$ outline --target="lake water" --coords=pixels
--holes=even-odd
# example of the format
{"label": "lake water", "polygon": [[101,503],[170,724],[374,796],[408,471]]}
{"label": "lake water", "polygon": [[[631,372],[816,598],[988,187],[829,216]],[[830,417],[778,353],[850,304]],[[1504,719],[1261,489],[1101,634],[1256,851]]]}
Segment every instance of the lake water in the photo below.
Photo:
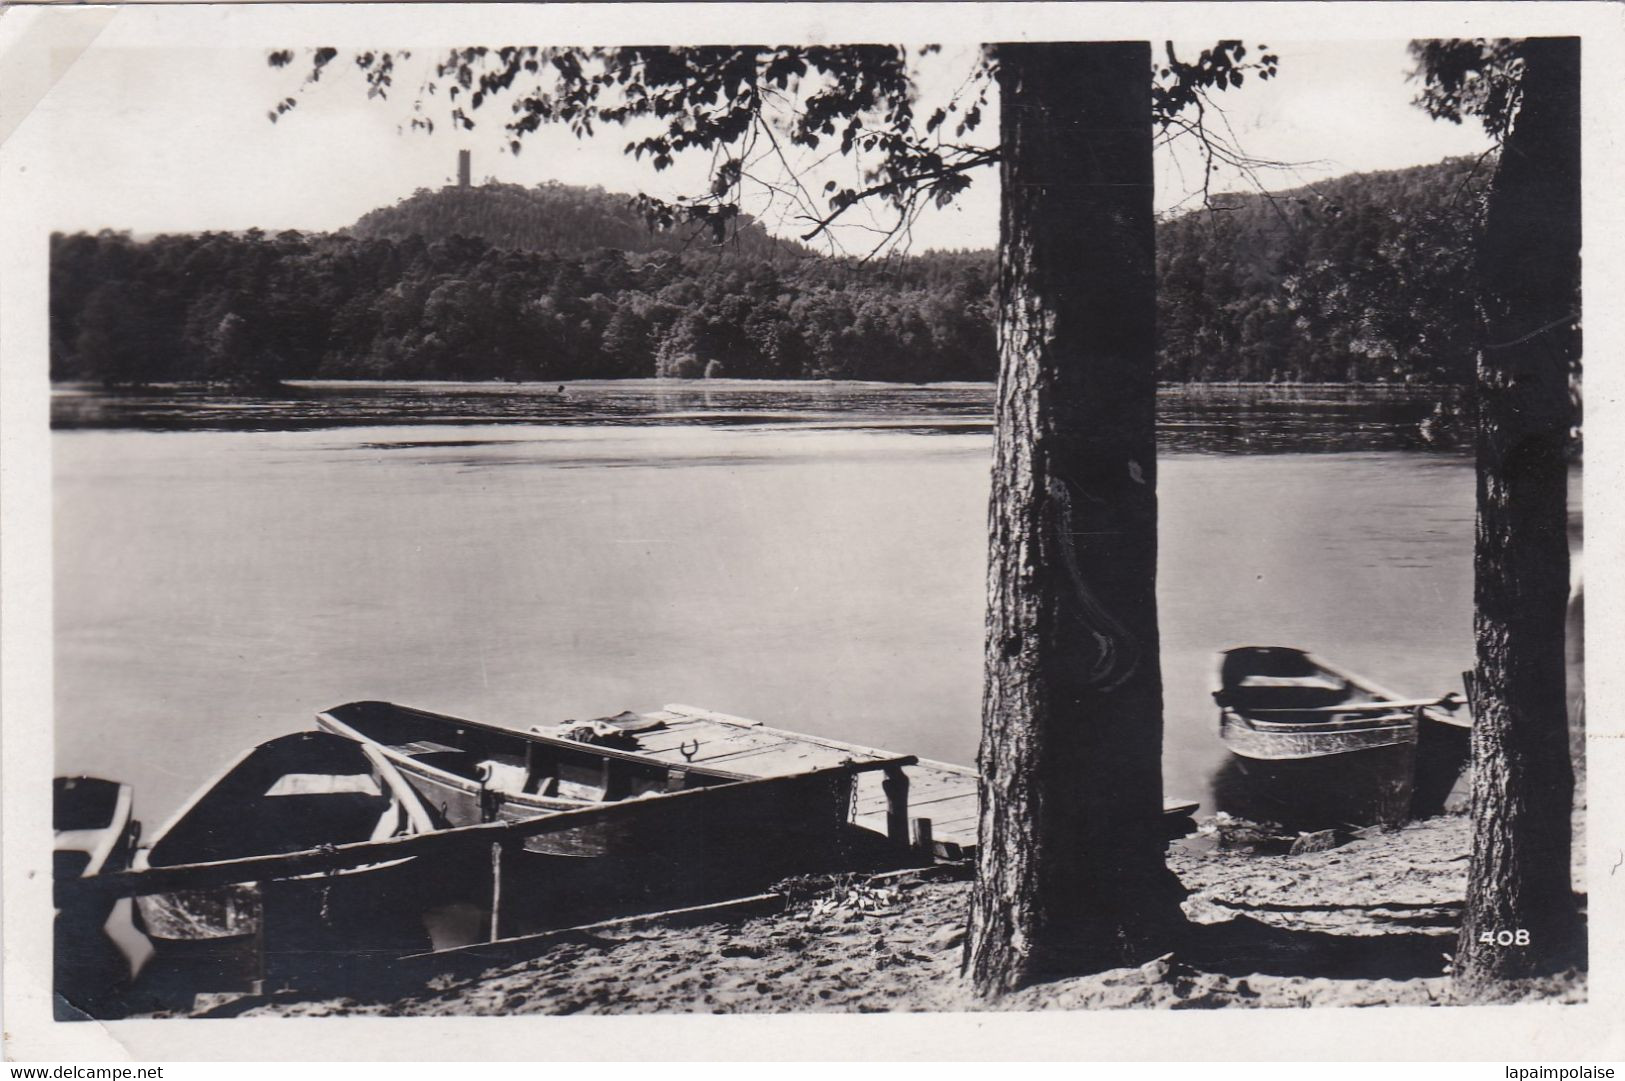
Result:
{"label": "lake water", "polygon": [[[61,393],[54,399],[57,770],[130,780],[149,831],[231,757],[255,742],[310,725],[313,712],[352,699],[381,698],[520,727],[682,702],[928,757],[974,762],[979,723],[991,389],[986,386],[574,383],[562,398],[535,387],[315,385],[284,401]],[[1215,650],[1242,643],[1301,644],[1416,695],[1450,691],[1471,661],[1472,467],[1451,432],[1420,433],[1432,399],[1423,392],[1227,388],[1162,396],[1160,601],[1167,703],[1166,790],[1210,803],[1209,778],[1222,758],[1210,694]]]}

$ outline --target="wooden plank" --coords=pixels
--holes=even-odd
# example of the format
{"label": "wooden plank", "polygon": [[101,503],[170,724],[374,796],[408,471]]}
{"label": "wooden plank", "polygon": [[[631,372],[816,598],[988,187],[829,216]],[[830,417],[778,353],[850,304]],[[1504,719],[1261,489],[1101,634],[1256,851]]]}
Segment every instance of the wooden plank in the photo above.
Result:
{"label": "wooden plank", "polygon": [[[924,807],[932,808],[932,816],[939,816],[945,807],[952,807],[956,801],[963,800],[973,804],[977,801],[974,793],[939,793],[928,799],[914,799],[911,792],[910,806],[915,808]],[[887,802],[883,795],[877,798],[874,793],[864,789],[860,794],[854,806],[855,813],[862,814],[876,813],[884,810]]]}
{"label": "wooden plank", "polygon": [[933,820],[939,833],[953,828],[966,822],[975,822],[979,817],[980,809],[976,804],[968,802],[962,806],[956,807],[950,805],[946,808],[938,808]]}
{"label": "wooden plank", "polygon": [[[844,760],[832,752],[821,752],[816,749],[810,750],[802,745],[785,742],[772,745],[729,751],[706,761],[726,764],[729,769],[758,776],[765,776],[775,772],[776,764],[782,761],[792,761],[820,767],[839,764]],[[808,768],[804,764],[797,768]]]}
{"label": "wooden plank", "polygon": [[933,823],[936,834],[940,837],[946,837],[958,833],[969,828],[973,833],[979,820],[979,813],[951,819],[935,819]]}
{"label": "wooden plank", "polygon": [[[910,808],[916,810],[925,807],[933,808],[935,813],[945,805],[951,805],[956,800],[974,799],[974,793],[950,793],[938,795],[930,799],[920,799],[910,798]],[[883,797],[879,799],[864,799],[855,806],[855,813],[864,814],[883,813],[888,803]]]}
{"label": "wooden plank", "polygon": [[415,755],[435,753],[455,753],[458,748],[433,740],[425,739],[410,742],[389,748],[405,755]]}
{"label": "wooden plank", "polygon": [[[705,742],[705,730],[714,732],[710,739],[730,739],[744,731],[780,738],[784,743],[824,749],[837,761],[842,757],[864,758],[892,756],[889,751],[767,726],[761,722],[685,705],[671,704],[653,716],[664,718],[680,717],[687,720],[676,739],[652,732],[640,742],[642,752],[667,761],[680,744],[698,737]],[[964,766],[922,759],[910,773],[916,785],[933,789],[939,784],[968,781],[973,791],[977,780],[976,770]],[[762,761],[750,752],[729,753],[728,765],[751,775],[764,776],[776,770],[803,769],[819,758],[796,755],[789,758],[770,757]],[[721,757],[709,757],[701,753],[695,756],[694,762],[721,761]]]}
{"label": "wooden plank", "polygon": [[979,774],[975,767],[926,759],[919,759],[916,766],[923,771],[952,774],[971,778],[973,782],[979,779]]}
{"label": "wooden plank", "polygon": [[708,724],[696,722],[692,723],[673,724],[661,729],[642,733],[635,733],[638,741],[637,753],[645,754],[675,751],[682,743],[692,744],[697,738],[703,742],[715,738],[719,730]]}
{"label": "wooden plank", "polygon": [[646,757],[652,757],[667,761],[691,761],[698,764],[710,759],[744,750],[785,745],[789,742],[776,737],[719,738],[706,739],[690,736],[681,740],[648,748],[641,751]]}
{"label": "wooden plank", "polygon": [[[690,764],[707,768],[725,768],[730,772],[756,777],[766,777],[772,770],[753,767],[749,760],[753,757],[767,756],[770,760],[787,754],[794,755],[800,752],[800,745],[780,741],[764,745],[714,744],[704,745],[691,759],[675,749],[657,752],[648,756],[663,763],[678,764]],[[708,756],[704,752],[706,747],[714,748],[714,753]],[[829,764],[836,764],[837,760],[830,760]]]}
{"label": "wooden plank", "polygon": [[910,769],[915,783],[921,790],[934,793],[949,792],[961,792],[972,793],[978,790],[977,778],[926,772]]}
{"label": "wooden plank", "polygon": [[666,755],[676,753],[686,761],[691,761],[696,764],[704,764],[742,753],[797,746],[776,736],[762,736],[751,733],[722,739],[701,740],[691,758],[681,754],[681,750],[662,752]]}
{"label": "wooden plank", "polygon": [[696,741],[691,739],[682,744],[645,752],[646,756],[667,762],[701,764],[743,751],[752,751],[770,747],[788,746],[785,741],[776,739],[762,740],[702,740]]}
{"label": "wooden plank", "polygon": [[932,797],[945,793],[973,793],[977,791],[978,785],[976,778],[956,775],[927,772],[911,768],[910,774],[917,791],[924,798]]}
{"label": "wooden plank", "polygon": [[735,768],[747,768],[753,774],[763,777],[792,775],[813,769],[826,768],[832,764],[825,758],[817,754],[815,750],[792,744],[763,750],[762,754],[739,763]]}
{"label": "wooden plank", "polygon": [[[786,743],[749,752],[742,752],[725,760],[729,769],[737,769],[759,775],[765,775],[778,768],[777,764],[780,760],[799,764],[795,768],[808,768],[803,763],[811,763],[819,767],[834,765],[855,760],[828,749],[794,743]],[[753,762],[748,759],[753,757],[766,760]]]}
{"label": "wooden plank", "polygon": [[666,705],[665,710],[718,719],[725,723],[751,726],[763,732],[775,733],[786,738],[842,751],[856,756],[882,758],[889,756],[891,752],[862,745],[775,728],[758,722],[680,705]]}
{"label": "wooden plank", "polygon": [[[911,771],[913,786],[911,793],[911,805],[915,806],[960,798],[975,798],[978,793],[975,785],[967,785],[956,779],[950,783],[928,774],[923,778],[917,773]],[[884,803],[884,794],[867,786],[860,791],[858,810],[866,812]]]}
{"label": "wooden plank", "polygon": [[[708,768],[714,762],[723,767],[761,777],[787,774],[839,763],[832,761],[823,761],[807,756],[794,745],[780,745],[761,747],[727,752],[704,762]],[[778,764],[784,762],[796,763],[789,769],[780,768]],[[767,763],[761,768],[755,768],[758,763]]]}
{"label": "wooden plank", "polygon": [[681,714],[699,719],[709,720],[721,724],[748,727],[762,727],[761,722],[745,718],[681,704],[668,704],[663,707],[665,712]]}
{"label": "wooden plank", "polygon": [[[978,789],[970,785],[932,785],[928,778],[923,783],[917,775],[910,774],[915,785],[911,799],[917,803],[938,803],[943,800],[976,800]],[[877,785],[864,785],[858,792],[858,808],[867,812],[881,803],[882,795]]]}

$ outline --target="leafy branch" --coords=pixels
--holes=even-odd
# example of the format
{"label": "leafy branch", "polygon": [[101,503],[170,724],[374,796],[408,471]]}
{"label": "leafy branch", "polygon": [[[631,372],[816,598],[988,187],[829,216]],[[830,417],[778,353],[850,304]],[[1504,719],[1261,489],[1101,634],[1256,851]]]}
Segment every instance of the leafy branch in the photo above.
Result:
{"label": "leafy branch", "polygon": [[[550,123],[586,139],[609,124],[634,130],[623,152],[664,171],[685,151],[711,154],[708,191],[670,201],[640,195],[635,202],[652,229],[691,227],[722,243],[741,220],[750,185],[772,199],[791,199],[804,241],[832,240],[831,230],[861,204],[887,206],[893,217],[870,256],[898,243],[926,206],[946,206],[971,185],[973,171],[999,161],[1000,147],[973,142],[986,117],[997,64],[997,47],[984,49],[951,98],[922,118],[916,114],[918,90],[912,62],[940,51],[937,47],[795,45],[549,47],[545,46],[457,47],[445,51],[419,86],[410,127],[432,133],[431,99],[442,98],[446,117],[463,131],[476,128],[475,114],[500,97],[510,102],[504,127],[509,151],[520,154],[526,137]],[[1165,62],[1152,69],[1153,118],[1165,139],[1187,134],[1202,140],[1209,177],[1220,162],[1245,164],[1249,159],[1208,129],[1205,118],[1213,93],[1242,85],[1248,75],[1274,78],[1279,58],[1258,45],[1255,60],[1240,41],[1222,41],[1187,63],[1167,44]],[[369,97],[387,98],[404,52],[362,51],[352,61],[366,77]],[[858,172],[851,182],[827,181],[816,198],[801,178],[836,155],[854,160]],[[306,86],[319,82],[338,50],[310,49]],[[280,48],[267,56],[272,67],[293,63],[294,52]],[[297,105],[297,97],[287,96],[269,114],[274,122]]]}

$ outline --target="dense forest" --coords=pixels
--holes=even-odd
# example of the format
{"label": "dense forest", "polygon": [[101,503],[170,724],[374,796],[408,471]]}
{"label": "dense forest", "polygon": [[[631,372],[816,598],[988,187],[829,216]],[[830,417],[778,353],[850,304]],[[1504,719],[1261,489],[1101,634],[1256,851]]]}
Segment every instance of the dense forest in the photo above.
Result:
{"label": "dense forest", "polygon": [[1475,310],[1475,262],[1493,161],[1464,158],[1404,170],[1356,174],[1269,196],[1217,196],[1217,207],[1162,223],[1158,230],[1159,377],[1170,382],[1207,380],[1364,382],[1411,379],[1454,383],[1471,382],[1479,330]]}
{"label": "dense forest", "polygon": [[[550,380],[658,376],[875,379],[905,381],[991,379],[995,370],[991,252],[923,253],[872,264],[818,256],[746,222],[737,241],[718,248],[682,234],[648,232],[624,196],[554,184],[531,189],[492,184],[417,193],[337,234],[208,233],[136,239],[114,232],[52,236],[51,377],[120,385],[199,380],[240,387],[300,378],[475,379]],[[1365,381],[1415,379],[1461,382],[1470,376],[1475,334],[1471,282],[1487,164],[1456,160],[1396,172],[1358,174],[1271,196],[1230,196],[1159,226],[1160,375],[1167,380]]]}

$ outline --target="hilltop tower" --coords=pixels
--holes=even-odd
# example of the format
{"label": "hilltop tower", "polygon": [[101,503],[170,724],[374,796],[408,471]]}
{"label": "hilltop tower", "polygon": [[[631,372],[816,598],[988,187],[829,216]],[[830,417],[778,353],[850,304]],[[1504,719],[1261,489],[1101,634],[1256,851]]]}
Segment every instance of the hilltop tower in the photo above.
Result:
{"label": "hilltop tower", "polygon": [[464,188],[471,187],[471,151],[467,149],[459,150],[458,169],[458,186]]}

